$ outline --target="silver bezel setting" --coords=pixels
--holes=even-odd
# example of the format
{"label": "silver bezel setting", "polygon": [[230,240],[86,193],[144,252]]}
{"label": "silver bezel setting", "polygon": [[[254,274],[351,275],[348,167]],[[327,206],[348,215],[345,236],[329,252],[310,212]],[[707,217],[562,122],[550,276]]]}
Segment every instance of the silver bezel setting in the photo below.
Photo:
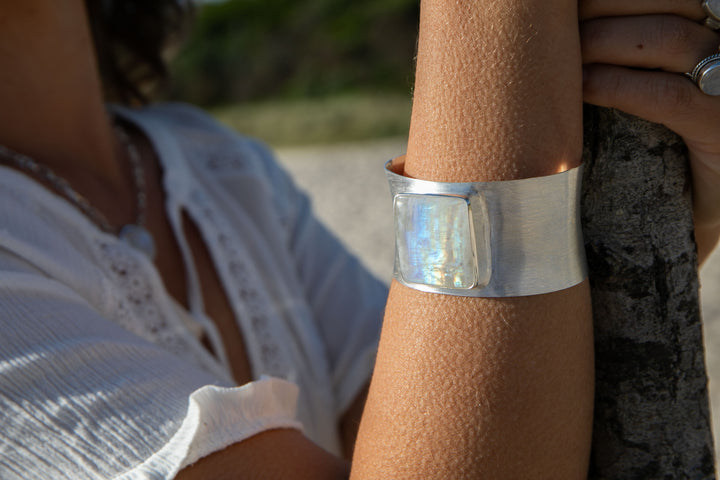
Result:
{"label": "silver bezel setting", "polygon": [[[401,193],[394,197],[394,208],[396,243],[396,261],[397,272],[403,283],[420,290],[444,293],[482,288],[487,286],[492,275],[490,237],[490,228],[484,201],[480,194],[471,197],[456,195]],[[429,228],[428,220],[435,222],[434,228]],[[434,233],[430,237],[424,233]]]}

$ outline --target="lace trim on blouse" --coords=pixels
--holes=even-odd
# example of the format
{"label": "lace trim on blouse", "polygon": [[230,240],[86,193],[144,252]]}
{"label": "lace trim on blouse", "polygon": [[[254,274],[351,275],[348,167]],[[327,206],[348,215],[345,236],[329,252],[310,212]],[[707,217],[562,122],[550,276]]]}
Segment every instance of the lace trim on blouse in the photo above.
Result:
{"label": "lace trim on blouse", "polygon": [[231,281],[222,283],[228,286],[226,291],[235,315],[247,336],[246,346],[253,359],[261,363],[252,366],[256,376],[263,374],[287,379],[289,360],[280,347],[272,325],[273,321],[272,304],[266,293],[258,288],[259,276],[252,262],[247,261],[248,255],[241,242],[233,236],[232,231],[224,218],[216,213],[204,195],[198,191],[194,191],[190,194],[191,200],[186,208],[195,221],[202,226],[201,231],[205,240],[209,245],[215,265],[221,277],[230,277]]}
{"label": "lace trim on blouse", "polygon": [[98,238],[95,242],[97,261],[104,273],[122,294],[114,298],[110,311],[113,321],[132,333],[159,346],[167,351],[201,366],[219,379],[234,383],[226,366],[213,357],[202,345],[198,336],[192,334],[193,330],[188,330],[178,313],[182,310],[178,305],[164,301],[171,297],[157,293],[157,285],[151,280],[157,275],[147,266],[147,261],[141,254],[119,240]]}

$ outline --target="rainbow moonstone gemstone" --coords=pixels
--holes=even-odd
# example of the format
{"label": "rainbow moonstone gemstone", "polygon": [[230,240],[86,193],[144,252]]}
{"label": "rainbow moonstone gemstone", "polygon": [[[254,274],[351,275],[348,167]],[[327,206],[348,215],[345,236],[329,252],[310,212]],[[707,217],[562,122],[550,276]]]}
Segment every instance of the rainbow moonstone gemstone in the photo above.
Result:
{"label": "rainbow moonstone gemstone", "polygon": [[399,270],[404,280],[409,283],[429,285],[442,288],[472,288],[478,284],[477,263],[475,241],[472,228],[470,204],[466,198],[452,195],[400,194],[395,196],[394,204],[396,227],[396,253]]}

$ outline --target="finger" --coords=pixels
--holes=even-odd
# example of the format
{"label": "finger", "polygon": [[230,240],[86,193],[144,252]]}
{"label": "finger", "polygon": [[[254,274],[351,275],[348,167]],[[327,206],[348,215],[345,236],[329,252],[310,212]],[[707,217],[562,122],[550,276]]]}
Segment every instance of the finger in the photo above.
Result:
{"label": "finger", "polygon": [[671,72],[687,72],[692,70],[699,60],[717,52],[720,44],[720,34],[685,18],[674,15],[644,15],[638,16],[594,19],[581,23],[581,38],[583,63],[594,63],[611,64],[650,69],[660,69]]}
{"label": "finger", "polygon": [[580,0],[579,5],[579,15],[582,20],[593,18],[606,17],[639,15],[654,14],[673,14],[687,18],[695,21],[699,21],[705,18],[705,14],[701,6],[701,0]]}
{"label": "finger", "polygon": [[663,124],[683,137],[688,142],[709,150],[717,150],[715,143],[720,143],[717,133],[720,128],[720,97],[714,97],[703,94],[692,81],[682,75],[656,71],[644,71],[609,65],[588,65],[583,68],[583,89],[585,102],[600,106],[614,108],[650,121]]}

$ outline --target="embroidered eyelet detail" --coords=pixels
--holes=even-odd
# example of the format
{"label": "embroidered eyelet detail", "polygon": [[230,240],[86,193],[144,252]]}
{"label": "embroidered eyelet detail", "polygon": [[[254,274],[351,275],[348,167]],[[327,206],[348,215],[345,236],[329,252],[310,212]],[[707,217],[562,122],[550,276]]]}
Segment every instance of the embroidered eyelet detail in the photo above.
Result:
{"label": "embroidered eyelet detail", "polygon": [[234,239],[226,219],[215,212],[204,197],[197,192],[192,192],[190,205],[188,210],[199,225],[205,224],[203,229],[207,232],[216,232],[213,239],[220,256],[224,261],[226,272],[231,277],[227,293],[240,324],[244,324],[243,332],[247,336],[246,343],[255,342],[260,364],[253,367],[257,373],[288,379],[289,364],[283,351],[279,348],[278,339],[274,333],[273,318],[276,314],[266,293],[255,287],[260,281],[253,265],[247,258],[248,254],[242,247],[240,241]]}
{"label": "embroidered eyelet detail", "polygon": [[111,320],[130,332],[154,344],[175,355],[201,367],[217,376],[221,366],[209,355],[204,355],[199,340],[191,335],[168,302],[165,291],[159,291],[160,286],[151,280],[154,274],[150,273],[151,265],[146,264],[141,257],[128,246],[119,241],[109,241],[101,239],[96,241],[98,263],[106,277],[115,287],[114,291],[120,292],[112,300],[107,314]]}

